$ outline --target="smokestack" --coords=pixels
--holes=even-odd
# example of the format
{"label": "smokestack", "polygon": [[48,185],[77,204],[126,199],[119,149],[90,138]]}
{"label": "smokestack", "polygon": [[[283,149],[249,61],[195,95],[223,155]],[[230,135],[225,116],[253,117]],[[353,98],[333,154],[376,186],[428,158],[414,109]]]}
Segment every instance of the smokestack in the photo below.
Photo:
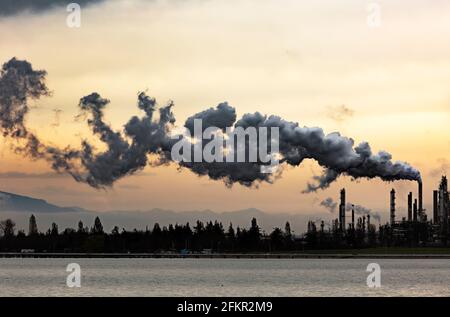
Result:
{"label": "smokestack", "polygon": [[356,228],[355,227],[355,207],[356,206],[352,205],[352,229]]}
{"label": "smokestack", "polygon": [[396,199],[395,195],[396,193],[394,189],[392,189],[390,195],[390,222],[392,226],[395,222],[395,199]]}
{"label": "smokestack", "polygon": [[367,227],[369,233],[370,227],[370,214],[368,214],[367,217]]}
{"label": "smokestack", "polygon": [[419,181],[418,184],[418,210],[419,218],[422,219],[423,209],[423,186],[421,181]]}
{"label": "smokestack", "polygon": [[438,224],[439,222],[439,217],[438,200],[439,194],[438,190],[434,190],[433,193],[433,222],[434,224]]}
{"label": "smokestack", "polygon": [[413,202],[413,198],[412,193],[411,191],[408,195],[408,221],[412,221],[412,212],[413,206],[412,208]]}
{"label": "smokestack", "polygon": [[339,214],[339,218],[340,226],[341,230],[345,230],[345,219],[346,201],[346,193],[345,188],[343,188],[340,193],[340,203]]}
{"label": "smokestack", "polygon": [[418,204],[418,203],[417,199],[414,200],[413,215],[413,221],[416,222],[417,220]]}
{"label": "smokestack", "polygon": [[439,205],[440,215],[438,215],[442,218],[440,220],[441,228],[441,239],[444,245],[447,245],[448,231],[448,217],[449,199],[447,178],[443,175],[441,182],[439,190]]}

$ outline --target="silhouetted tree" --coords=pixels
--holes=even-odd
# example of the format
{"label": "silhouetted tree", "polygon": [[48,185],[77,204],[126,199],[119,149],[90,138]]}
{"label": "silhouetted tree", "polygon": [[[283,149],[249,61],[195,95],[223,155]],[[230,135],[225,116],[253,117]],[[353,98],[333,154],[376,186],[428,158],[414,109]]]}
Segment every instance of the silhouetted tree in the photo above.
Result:
{"label": "silhouetted tree", "polygon": [[85,232],[85,230],[83,222],[80,220],[78,223],[78,227],[77,232],[80,233],[80,234]]}
{"label": "silhouetted tree", "polygon": [[253,249],[257,249],[260,241],[261,235],[259,225],[258,227],[256,218],[253,218],[251,221],[251,226],[248,232],[249,240],[249,247]]}
{"label": "silhouetted tree", "polygon": [[283,233],[281,229],[277,227],[276,226],[270,235],[271,251],[276,251],[281,249],[283,244]]}
{"label": "silhouetted tree", "polygon": [[33,214],[30,216],[29,223],[29,230],[28,235],[34,235],[38,234],[38,230],[35,216]]}
{"label": "silhouetted tree", "polygon": [[11,219],[7,219],[5,220],[0,222],[0,230],[2,231],[3,235],[5,238],[9,238],[14,236],[14,233],[16,224]]}
{"label": "silhouetted tree", "polygon": [[112,235],[119,235],[119,233],[120,235],[119,228],[118,226],[114,226],[114,227],[111,232]]}
{"label": "silhouetted tree", "polygon": [[53,222],[51,225],[51,228],[50,235],[55,236],[57,236],[59,233],[58,229],[58,225],[57,224]]}
{"label": "silhouetted tree", "polygon": [[98,216],[97,216],[94,221],[94,225],[92,229],[92,233],[95,234],[102,234],[104,233],[103,228],[103,226]]}
{"label": "silhouetted tree", "polygon": [[293,241],[291,227],[289,222],[286,222],[285,227],[284,238],[284,242],[286,249],[290,250],[293,246]]}

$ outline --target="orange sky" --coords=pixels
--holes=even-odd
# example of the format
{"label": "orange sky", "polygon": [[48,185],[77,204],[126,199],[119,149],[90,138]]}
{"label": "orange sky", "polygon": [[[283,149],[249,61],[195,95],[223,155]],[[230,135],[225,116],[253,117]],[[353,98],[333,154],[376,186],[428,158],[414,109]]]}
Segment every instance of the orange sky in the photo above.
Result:
{"label": "orange sky", "polygon": [[[27,119],[28,126],[44,140],[60,145],[78,145],[83,137],[91,137],[85,123],[74,121],[79,98],[95,90],[111,101],[105,117],[118,130],[131,115],[140,113],[135,106],[137,92],[145,89],[162,104],[171,98],[175,103],[174,112],[179,124],[188,116],[224,101],[236,107],[238,115],[255,111],[278,115],[306,126],[320,126],[327,132],[339,131],[357,142],[368,141],[374,151],[385,150],[392,153],[394,160],[404,160],[421,170],[424,182],[426,208],[431,203],[431,190],[437,185],[439,177],[450,166],[450,34],[450,1],[411,1],[406,5],[398,1],[378,1],[381,9],[381,25],[377,29],[367,26],[367,1],[317,1],[308,4],[293,0],[205,1],[122,1],[118,0],[82,9],[82,27],[76,30],[65,25],[66,13],[62,8],[38,14],[25,14],[0,18],[0,63],[14,56],[30,61],[35,68],[48,70],[48,84],[54,96],[38,101]],[[339,189],[346,185],[350,201],[381,211],[387,210],[389,189],[394,186],[399,193],[399,205],[404,208],[406,193],[416,187],[408,182],[386,184],[378,180],[354,182],[343,176],[327,190],[314,194],[300,194],[308,179],[322,170],[313,162],[307,162],[298,168],[288,168],[275,184],[262,184],[258,190],[236,185],[230,190],[220,182],[197,177],[188,171],[178,172],[175,167],[146,168],[140,175],[125,178],[108,191],[97,191],[66,177],[7,177],[6,172],[44,173],[50,170],[45,162],[33,162],[13,155],[2,139],[1,190],[44,198],[54,203],[100,209],[148,209],[156,207],[179,210],[210,209],[221,211],[253,207],[272,212],[283,211],[306,213],[321,209],[317,202],[328,196],[337,198]],[[335,117],[341,104],[353,110],[353,116]],[[62,109],[58,126],[55,119],[54,109]]]}

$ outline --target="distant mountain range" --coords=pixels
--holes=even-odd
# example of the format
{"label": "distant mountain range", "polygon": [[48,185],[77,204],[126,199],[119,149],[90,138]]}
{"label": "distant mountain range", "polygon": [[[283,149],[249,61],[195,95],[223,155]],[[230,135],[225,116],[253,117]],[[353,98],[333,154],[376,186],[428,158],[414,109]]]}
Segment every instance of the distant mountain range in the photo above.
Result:
{"label": "distant mountain range", "polygon": [[221,221],[226,229],[231,221],[234,226],[249,227],[252,218],[256,218],[262,229],[269,232],[275,227],[285,228],[286,220],[290,222],[292,229],[301,232],[305,230],[308,220],[324,219],[327,223],[333,215],[328,213],[286,213],[282,212],[270,213],[253,208],[234,211],[218,212],[210,210],[190,211],[176,211],[156,208],[145,211],[132,211],[128,210],[118,211],[91,211],[78,207],[63,207],[52,204],[42,199],[33,198],[6,192],[0,192],[0,220],[7,218],[13,219],[17,224],[18,229],[26,229],[28,225],[28,220],[32,212],[36,216],[40,231],[46,231],[53,221],[58,224],[60,229],[77,226],[78,221],[82,220],[85,225],[92,226],[95,217],[99,216],[106,230],[110,230],[116,225],[127,230],[151,228],[157,222],[162,226],[175,223],[184,224],[188,222],[193,226],[197,220],[204,221]]}
{"label": "distant mountain range", "polygon": [[75,207],[62,207],[48,203],[48,202],[42,199],[37,199],[29,197],[6,192],[0,191],[0,211],[30,212],[38,213],[45,212],[55,213],[68,212],[74,212],[85,211],[81,208]]}

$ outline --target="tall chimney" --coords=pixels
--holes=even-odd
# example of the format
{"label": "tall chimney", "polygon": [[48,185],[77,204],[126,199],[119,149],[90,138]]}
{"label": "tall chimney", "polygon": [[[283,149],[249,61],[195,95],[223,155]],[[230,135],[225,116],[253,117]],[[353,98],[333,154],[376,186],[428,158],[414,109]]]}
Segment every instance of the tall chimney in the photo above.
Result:
{"label": "tall chimney", "polygon": [[448,231],[448,219],[449,199],[447,178],[443,175],[441,182],[439,190],[439,205],[441,221],[441,239],[444,245],[447,245]]}
{"label": "tall chimney", "polygon": [[413,221],[416,222],[417,220],[418,204],[417,199],[414,200],[413,215]]}
{"label": "tall chimney", "polygon": [[438,200],[439,194],[438,190],[434,190],[433,193],[433,223],[435,224],[439,224],[439,215]]}
{"label": "tall chimney", "polygon": [[395,222],[395,195],[396,193],[394,189],[392,189],[390,195],[390,222],[392,226]]}
{"label": "tall chimney", "polygon": [[355,207],[356,206],[352,205],[352,229],[355,229]]}
{"label": "tall chimney", "polygon": [[418,210],[419,218],[422,219],[423,215],[423,186],[421,181],[419,181],[418,184]]}
{"label": "tall chimney", "polygon": [[408,221],[412,221],[412,210],[413,206],[412,208],[413,200],[412,193],[411,191],[408,195]]}
{"label": "tall chimney", "polygon": [[345,218],[346,200],[346,193],[345,188],[343,188],[340,193],[340,199],[339,214],[339,218],[340,226],[341,230],[345,230]]}
{"label": "tall chimney", "polygon": [[369,233],[370,230],[370,214],[368,214],[367,217],[367,227]]}

